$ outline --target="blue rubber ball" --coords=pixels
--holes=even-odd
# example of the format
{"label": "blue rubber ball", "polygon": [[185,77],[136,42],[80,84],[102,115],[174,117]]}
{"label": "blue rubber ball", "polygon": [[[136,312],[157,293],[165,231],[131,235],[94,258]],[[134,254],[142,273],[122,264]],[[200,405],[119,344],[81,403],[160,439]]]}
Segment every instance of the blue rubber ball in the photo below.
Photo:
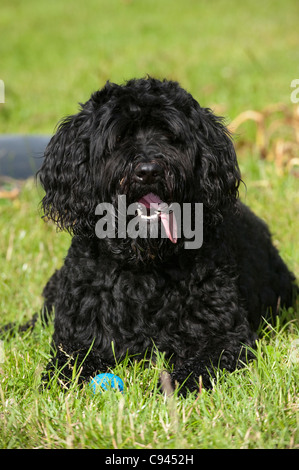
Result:
{"label": "blue rubber ball", "polygon": [[91,380],[90,385],[91,389],[92,388],[93,393],[95,393],[109,390],[113,389],[117,389],[121,392],[123,392],[124,386],[122,379],[116,375],[111,373],[104,373],[102,374],[97,375]]}

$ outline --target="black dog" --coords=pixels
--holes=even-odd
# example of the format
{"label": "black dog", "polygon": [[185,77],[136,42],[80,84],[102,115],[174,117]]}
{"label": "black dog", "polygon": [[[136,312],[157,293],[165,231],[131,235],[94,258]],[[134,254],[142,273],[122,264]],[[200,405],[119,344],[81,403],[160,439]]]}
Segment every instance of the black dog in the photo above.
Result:
{"label": "black dog", "polygon": [[[252,355],[245,346],[254,347],[257,329],[263,317],[277,314],[280,306],[292,306],[294,276],[287,268],[273,245],[266,225],[238,200],[238,189],[241,179],[233,144],[221,118],[216,117],[209,109],[203,108],[175,82],[150,78],[129,81],[123,86],[109,83],[101,90],[93,94],[76,115],[68,117],[63,121],[47,147],[43,164],[38,176],[45,191],[42,206],[46,217],[73,234],[72,243],[62,268],[54,274],[44,289],[45,311],[55,310],[55,326],[53,345],[56,352],[49,367],[58,366],[66,377],[71,377],[74,364],[81,365],[81,379],[87,380],[98,372],[104,372],[127,354],[142,358],[154,347],[165,354],[173,368],[170,376],[172,384],[183,384],[182,393],[197,389],[200,376],[204,387],[210,387],[215,367],[231,371]],[[170,211],[165,219],[163,211],[147,212],[151,202],[156,209],[162,205],[170,207],[174,202],[183,210],[189,202],[193,234],[199,203],[203,204],[203,246],[186,248],[187,238],[177,215]],[[126,225],[134,218],[146,224],[146,237],[120,234],[120,211],[118,205],[119,195],[126,196],[126,207],[133,203],[143,203],[147,211],[126,215]],[[95,208],[104,202],[114,209],[113,236],[100,238],[96,232],[97,223],[102,220]],[[160,230],[155,238],[151,236],[150,223],[155,220]]]}

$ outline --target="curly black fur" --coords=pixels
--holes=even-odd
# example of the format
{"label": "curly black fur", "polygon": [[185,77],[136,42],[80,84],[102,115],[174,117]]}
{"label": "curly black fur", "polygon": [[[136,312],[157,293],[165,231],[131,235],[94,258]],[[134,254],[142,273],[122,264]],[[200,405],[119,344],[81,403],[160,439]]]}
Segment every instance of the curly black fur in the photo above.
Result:
{"label": "curly black fur", "polygon": [[[81,378],[87,379],[99,371],[103,372],[128,353],[143,358],[153,345],[173,363],[172,382],[185,383],[183,391],[196,389],[200,375],[204,386],[209,387],[214,367],[232,371],[250,355],[245,346],[254,347],[257,327],[267,312],[278,313],[278,306],[292,306],[294,277],[286,267],[272,243],[268,227],[238,200],[238,190],[241,179],[233,143],[222,119],[200,105],[175,82],[148,78],[130,81],[121,86],[108,82],[103,89],[94,93],[77,114],[64,119],[46,149],[43,165],[38,175],[45,192],[42,202],[45,217],[73,234],[72,243],[62,268],[54,273],[43,291],[46,309],[55,311],[55,327],[53,342],[56,353],[50,365],[64,366],[68,361],[83,360]],[[94,228],[98,219],[95,213],[96,206],[103,201],[116,205],[118,196],[125,193],[128,205],[149,193],[154,193],[167,203],[204,203],[204,242],[199,250],[185,250],[183,237],[173,244],[168,238],[97,238]],[[138,165],[149,162],[159,166],[159,174],[148,178],[136,177]],[[63,371],[66,376],[71,375],[71,367],[66,366]]]}

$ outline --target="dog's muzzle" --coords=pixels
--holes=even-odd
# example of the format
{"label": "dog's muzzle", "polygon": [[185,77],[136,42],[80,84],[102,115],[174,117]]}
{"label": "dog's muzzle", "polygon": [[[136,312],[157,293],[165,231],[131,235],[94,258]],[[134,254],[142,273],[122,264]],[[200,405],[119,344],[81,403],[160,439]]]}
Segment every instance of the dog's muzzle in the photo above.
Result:
{"label": "dog's muzzle", "polygon": [[160,154],[155,158],[136,162],[132,169],[132,180],[138,189],[136,194],[137,198],[137,215],[143,222],[147,222],[149,224],[155,224],[160,222],[164,229],[164,237],[168,238],[173,243],[177,243],[177,236],[178,232],[177,227],[177,220],[174,213],[165,201],[163,201],[159,195],[161,188],[165,187],[166,179],[166,171],[165,164],[158,159],[162,157]]}

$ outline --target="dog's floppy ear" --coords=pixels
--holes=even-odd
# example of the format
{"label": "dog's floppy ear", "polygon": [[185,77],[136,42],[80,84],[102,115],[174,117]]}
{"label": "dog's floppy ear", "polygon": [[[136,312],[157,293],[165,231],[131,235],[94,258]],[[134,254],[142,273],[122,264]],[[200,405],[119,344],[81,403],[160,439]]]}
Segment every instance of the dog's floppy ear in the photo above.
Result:
{"label": "dog's floppy ear", "polygon": [[89,166],[88,167],[89,154],[89,129],[91,125],[91,114],[88,110],[83,108],[78,114],[65,118],[59,126],[56,133],[50,141],[45,151],[43,164],[37,175],[38,178],[45,191],[45,195],[41,203],[46,218],[53,220],[57,225],[59,229],[65,229],[72,232],[76,225],[76,221],[84,217],[90,208],[84,206],[88,200],[85,192],[89,190],[84,188],[85,194],[83,198],[83,183],[88,180]]}
{"label": "dog's floppy ear", "polygon": [[[100,123],[103,104],[107,102],[113,91],[115,85],[108,82],[103,89],[94,93],[77,114],[65,118],[60,124],[55,135],[51,139],[45,151],[42,167],[36,175],[45,191],[45,195],[41,202],[45,217],[54,221],[59,229],[64,229],[75,234],[84,234],[93,233],[95,213],[95,208],[99,201],[96,200],[97,188],[99,174],[95,175],[95,166],[92,161],[94,151],[91,147],[96,139],[94,134],[96,133]],[[97,155],[98,165],[100,165],[101,155]],[[99,142],[97,150],[100,154],[101,141]]]}
{"label": "dog's floppy ear", "polygon": [[223,122],[223,118],[215,116],[211,110],[207,108],[201,108],[197,102],[193,109],[192,120],[196,122],[197,131],[196,135],[197,139],[196,179],[197,185],[197,197],[204,205],[214,217],[214,220],[219,220],[222,216],[223,211],[227,208],[231,208],[235,204],[238,197],[238,190],[241,180],[240,172],[234,147],[230,133]]}

